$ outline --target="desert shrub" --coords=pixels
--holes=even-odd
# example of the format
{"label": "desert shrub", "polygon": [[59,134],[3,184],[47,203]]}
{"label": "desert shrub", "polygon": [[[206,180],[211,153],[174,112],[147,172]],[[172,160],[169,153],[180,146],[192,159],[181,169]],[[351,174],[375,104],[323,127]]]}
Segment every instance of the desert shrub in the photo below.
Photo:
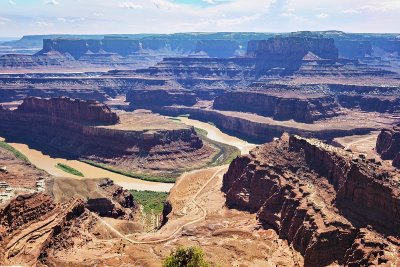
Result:
{"label": "desert shrub", "polygon": [[165,267],[210,267],[211,265],[204,259],[204,255],[202,250],[200,249],[202,248],[194,247],[187,247],[189,248],[182,247],[178,247],[176,250],[172,251],[171,255],[167,257],[164,261],[162,266]]}

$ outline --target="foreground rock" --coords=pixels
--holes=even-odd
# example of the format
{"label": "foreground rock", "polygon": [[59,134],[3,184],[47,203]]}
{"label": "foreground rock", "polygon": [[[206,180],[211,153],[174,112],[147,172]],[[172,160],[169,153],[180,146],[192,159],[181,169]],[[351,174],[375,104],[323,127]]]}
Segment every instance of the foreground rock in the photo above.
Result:
{"label": "foreground rock", "polygon": [[382,159],[387,160],[392,160],[392,165],[395,167],[400,168],[400,130],[399,126],[396,126],[391,129],[385,129],[381,130],[381,132],[378,137],[376,145],[376,151],[381,155]]}
{"label": "foreground rock", "polygon": [[342,150],[331,147],[313,139],[304,139],[297,136],[291,136],[263,145],[252,151],[250,155],[237,158],[231,165],[224,177],[223,189],[227,195],[226,204],[230,207],[257,213],[259,219],[266,228],[271,227],[278,231],[280,237],[287,240],[303,255],[306,266],[320,266],[336,263],[347,265],[354,264],[364,265],[389,263],[398,265],[399,255],[400,215],[398,211],[400,207],[399,173],[390,172],[373,162],[358,157]]}
{"label": "foreground rock", "polygon": [[37,193],[33,194],[19,196],[8,204],[4,209],[0,211],[0,233],[1,253],[0,263],[6,265],[35,265],[44,258],[46,251],[63,247],[72,246],[74,243],[74,238],[78,237],[80,242],[85,241],[85,237],[82,234],[82,220],[88,215],[85,209],[83,201],[76,199],[72,199],[68,202],[63,204],[55,204],[49,196],[44,194]]}

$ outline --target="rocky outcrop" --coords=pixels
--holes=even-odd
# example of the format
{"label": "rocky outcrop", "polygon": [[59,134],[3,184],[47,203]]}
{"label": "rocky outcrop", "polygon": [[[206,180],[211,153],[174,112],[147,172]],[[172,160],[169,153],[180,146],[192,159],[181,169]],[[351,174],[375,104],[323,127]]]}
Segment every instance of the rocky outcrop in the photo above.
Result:
{"label": "rocky outcrop", "polygon": [[389,160],[393,160],[393,166],[400,168],[400,126],[396,126],[392,129],[382,129],[377,139],[376,148],[377,153],[381,154],[382,159]]}
{"label": "rocky outcrop", "polygon": [[228,92],[215,98],[213,108],[219,110],[228,110],[255,113],[264,116],[272,117],[277,120],[288,120],[292,119],[296,121],[310,123],[317,120],[336,116],[340,113],[338,105],[333,97],[329,96],[311,97],[303,97],[295,96],[291,97],[283,94],[281,96],[260,92]]}
{"label": "rocky outcrop", "polygon": [[[55,204],[49,196],[39,193],[19,196],[10,202],[0,213],[0,241],[1,245],[0,254],[0,263],[4,265],[23,265],[32,266],[46,257],[46,251],[50,249],[65,248],[73,246],[74,242],[74,237],[81,234],[84,230],[80,224],[81,220],[87,216],[83,201],[76,199],[72,199],[68,202],[63,204]],[[81,242],[85,242],[84,236],[81,236]]]}
{"label": "rocky outcrop", "polygon": [[96,101],[72,99],[66,97],[47,99],[33,97],[29,97],[24,99],[22,104],[18,108],[18,112],[33,114],[38,114],[56,118],[59,119],[63,119],[78,122],[101,124],[107,125],[108,124],[114,124],[118,123],[119,119],[117,114],[111,110],[108,106]]}
{"label": "rocky outcrop", "polygon": [[129,220],[133,219],[133,213],[136,207],[132,194],[128,191],[117,185],[110,179],[106,179],[99,183],[99,188],[105,197],[91,198],[86,201],[86,206],[90,211],[98,213],[100,216],[107,217]]}
{"label": "rocky outcrop", "polygon": [[[388,236],[399,236],[400,222],[400,201],[396,173],[388,172],[373,162],[357,158],[350,153],[324,144],[320,141],[291,136],[261,146],[250,152],[250,155],[237,158],[231,164],[228,171],[224,176],[222,189],[226,192],[226,204],[230,207],[257,213],[259,219],[265,227],[272,227],[297,250],[304,256],[305,266],[324,266],[335,262],[346,265],[357,262],[370,264],[387,262],[398,263],[397,255],[389,252],[398,250],[398,244]],[[383,240],[385,245],[377,245],[371,250],[372,244],[376,244],[377,240]]]}

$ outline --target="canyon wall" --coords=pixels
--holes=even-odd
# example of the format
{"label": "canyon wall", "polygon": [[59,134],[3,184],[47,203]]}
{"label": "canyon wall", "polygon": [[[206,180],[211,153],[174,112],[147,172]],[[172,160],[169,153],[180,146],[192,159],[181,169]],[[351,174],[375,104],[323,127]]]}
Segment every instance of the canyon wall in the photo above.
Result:
{"label": "canyon wall", "polygon": [[[92,121],[89,125],[86,120],[84,124],[80,119],[97,118],[110,118],[110,111],[108,107],[96,104],[93,108],[97,115],[91,114],[93,101],[83,101],[77,102],[65,99],[48,100],[39,103],[50,105],[45,108],[31,107],[24,111],[18,109],[14,111],[4,110],[0,112],[0,132],[3,137],[19,142],[26,143],[38,148],[42,151],[56,155],[89,159],[99,161],[107,160],[116,161],[123,158],[122,163],[126,168],[141,167],[145,158],[146,162],[154,162],[153,167],[158,167],[154,163],[163,158],[169,158],[171,163],[175,160],[185,160],[184,154],[202,158],[209,156],[213,152],[204,147],[201,139],[196,135],[194,128],[185,126],[179,127],[176,123],[170,122],[175,128],[164,128],[146,129],[146,125],[135,128],[135,124],[130,125],[131,121],[139,120],[145,118],[146,114],[136,114],[125,113],[123,120],[114,125],[106,126],[99,121]],[[57,116],[57,112],[51,114],[47,113],[51,108],[58,107],[60,103],[54,105],[53,101],[71,101],[68,105],[70,115],[63,115]],[[157,118],[165,124],[167,120],[155,115],[149,119],[153,120]],[[84,117],[75,117],[70,114],[79,114]],[[111,111],[111,117],[115,119],[115,114]],[[85,116],[84,110],[89,111]],[[82,108],[85,102],[87,106]],[[30,103],[30,98],[26,103]]]}
{"label": "canyon wall", "polygon": [[285,95],[282,96],[259,92],[228,92],[215,98],[213,108],[219,110],[228,110],[254,113],[265,116],[271,117],[277,120],[288,120],[292,119],[296,121],[310,123],[317,120],[337,116],[340,112],[339,107],[332,96],[326,96],[303,98],[296,96],[292,97]]}
{"label": "canyon wall", "polygon": [[332,140],[333,138],[350,135],[361,134],[366,134],[374,129],[373,127],[359,126],[355,125],[354,127],[346,129],[337,128],[335,127],[318,129],[310,127],[308,128],[285,125],[281,125],[271,122],[262,122],[266,119],[260,116],[255,120],[237,112],[231,112],[205,109],[185,107],[161,107],[153,106],[148,108],[165,115],[176,116],[187,114],[189,114],[191,118],[200,120],[206,122],[213,122],[218,128],[242,137],[246,139],[253,140],[257,142],[264,142],[272,140],[273,138],[281,136],[285,132],[292,134],[298,134],[307,137],[319,138],[325,140]]}
{"label": "canyon wall", "polygon": [[78,59],[87,54],[116,54],[125,57],[133,54],[151,50],[156,51],[176,51],[176,53],[197,53],[202,52],[211,57],[217,57],[221,58],[233,56],[237,50],[240,50],[244,41],[232,39],[201,39],[197,36],[186,36],[186,38],[175,38],[171,36],[151,36],[140,38],[117,37],[106,36],[102,39],[61,38],[49,39],[43,39],[43,49],[36,54],[41,55],[53,51],[71,55],[73,58]]}
{"label": "canyon wall", "polygon": [[102,124],[106,125],[118,123],[119,119],[118,115],[109,108],[108,106],[96,101],[72,99],[66,97],[47,99],[33,97],[29,97],[24,99],[22,104],[18,107],[17,111],[24,113],[32,114],[32,113],[45,115],[51,117],[55,117],[59,119],[72,120],[70,121]]}
{"label": "canyon wall", "polygon": [[336,60],[338,57],[338,50],[335,46],[333,38],[298,37],[275,37],[267,40],[259,41],[250,41],[248,45],[248,55],[257,58],[256,71],[256,75],[261,76],[275,70],[280,68],[284,69],[283,74],[290,74],[299,69],[302,63],[304,57],[311,53],[313,57]]}
{"label": "canyon wall", "polygon": [[[398,251],[399,243],[389,236],[400,236],[400,201],[396,173],[387,172],[374,162],[355,157],[349,153],[324,144],[316,140],[310,140],[294,136],[286,137],[261,146],[246,156],[241,156],[233,161],[224,177],[222,190],[226,193],[226,203],[229,207],[257,213],[257,217],[264,226],[273,228],[297,250],[304,256],[305,266],[324,266],[335,262],[344,265],[398,262],[397,255],[390,251]],[[382,246],[374,245],[378,241]]]}
{"label": "canyon wall", "polygon": [[391,113],[395,113],[400,112],[400,98],[392,96],[382,96],[364,95],[342,94],[338,94],[337,99],[341,106],[348,108],[354,109],[354,108],[369,112],[378,112],[382,113],[386,112]]}
{"label": "canyon wall", "polygon": [[132,107],[137,108],[141,107],[146,108],[150,106],[158,106],[179,105],[192,106],[197,102],[197,98],[196,94],[190,91],[182,90],[176,90],[178,91],[170,90],[132,90],[127,93],[126,99]]}
{"label": "canyon wall", "polygon": [[392,128],[394,129],[382,129],[377,139],[376,146],[376,151],[381,155],[382,159],[387,160],[392,160],[392,163],[394,167],[400,168],[400,127],[396,126]]}

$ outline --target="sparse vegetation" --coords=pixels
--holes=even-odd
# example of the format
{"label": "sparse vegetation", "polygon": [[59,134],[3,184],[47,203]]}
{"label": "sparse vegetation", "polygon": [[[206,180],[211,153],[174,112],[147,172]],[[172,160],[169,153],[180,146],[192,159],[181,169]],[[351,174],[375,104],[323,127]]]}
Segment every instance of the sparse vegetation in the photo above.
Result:
{"label": "sparse vegetation", "polygon": [[143,180],[157,182],[171,183],[175,183],[176,179],[180,176],[181,172],[169,173],[162,173],[157,175],[153,174],[140,173],[136,173],[120,170],[106,164],[102,163],[95,162],[90,160],[84,160],[83,158],[82,162],[89,164],[93,166],[107,170],[116,173],[126,176]]}
{"label": "sparse vegetation", "polygon": [[83,173],[82,173],[79,171],[65,164],[59,163],[56,166],[57,168],[62,170],[63,171],[71,174],[76,176],[83,177],[84,177]]}
{"label": "sparse vegetation", "polygon": [[3,141],[0,141],[0,147],[9,151],[17,158],[22,160],[28,163],[30,163],[29,159],[23,154],[7,143]]}
{"label": "sparse vegetation", "polygon": [[164,192],[144,191],[140,191],[132,190],[130,191],[134,198],[136,202],[137,202],[143,206],[143,210],[145,213],[149,213],[153,212],[156,214],[161,214],[163,210],[164,204],[167,199],[168,195],[168,193]]}
{"label": "sparse vegetation", "polygon": [[187,248],[183,247],[179,247],[174,251],[172,251],[171,255],[166,258],[163,262],[162,266],[165,267],[210,267],[211,265],[204,258],[204,254],[201,248],[195,247],[191,247]]}
{"label": "sparse vegetation", "polygon": [[231,163],[233,159],[240,155],[240,150],[236,147],[225,144],[212,140],[207,137],[207,131],[202,129],[196,128],[195,129],[196,132],[204,141],[209,143],[218,149],[218,152],[212,159],[208,164],[209,167],[227,164]]}

